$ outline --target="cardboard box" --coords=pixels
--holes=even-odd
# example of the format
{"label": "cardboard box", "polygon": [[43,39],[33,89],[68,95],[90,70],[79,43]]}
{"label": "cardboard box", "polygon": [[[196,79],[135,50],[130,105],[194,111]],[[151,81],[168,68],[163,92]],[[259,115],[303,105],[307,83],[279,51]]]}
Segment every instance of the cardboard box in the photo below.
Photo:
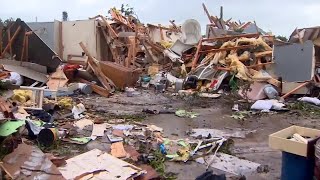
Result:
{"label": "cardboard box", "polygon": [[[310,155],[314,156],[314,145],[316,141],[320,136],[320,130],[302,127],[296,126],[292,126],[285,129],[279,131],[270,135],[269,136],[269,147],[279,150],[302,156],[307,157]],[[288,138],[292,137],[294,133],[297,133],[305,137],[310,137],[311,139],[308,144],[288,139]]]}

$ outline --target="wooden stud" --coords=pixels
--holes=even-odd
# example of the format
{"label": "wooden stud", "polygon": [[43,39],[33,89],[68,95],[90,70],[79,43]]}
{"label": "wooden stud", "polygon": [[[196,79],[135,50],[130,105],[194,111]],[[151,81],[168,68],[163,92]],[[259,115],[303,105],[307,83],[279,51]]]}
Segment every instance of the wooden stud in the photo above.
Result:
{"label": "wooden stud", "polygon": [[281,97],[282,98],[284,99],[291,95],[293,93],[305,86],[309,84],[311,82],[308,81],[304,83],[303,83],[290,91]]}
{"label": "wooden stud", "polygon": [[[28,62],[29,61],[28,57],[29,53],[29,34],[27,34],[26,38],[26,42],[25,46],[26,44],[25,50],[26,48],[25,53],[25,57],[26,55],[25,60],[26,61]],[[62,57],[61,58],[62,60]]]}
{"label": "wooden stud", "polygon": [[26,40],[27,36],[26,31],[25,31],[23,39],[22,50],[20,59],[21,65],[22,63],[24,57],[26,45]]}
{"label": "wooden stud", "polygon": [[224,51],[234,50],[243,49],[249,49],[255,47],[254,45],[244,45],[242,46],[230,47],[226,48],[216,49],[211,49],[203,51],[199,51],[198,53],[200,54],[212,52],[213,53]]}
{"label": "wooden stud", "polygon": [[214,23],[214,22],[211,18],[211,16],[208,11],[204,3],[202,3],[203,8],[210,22],[210,23]]}
{"label": "wooden stud", "polygon": [[[11,30],[9,27],[7,31],[8,40],[8,44],[9,44],[11,37]],[[10,44],[9,49],[10,55],[12,58],[12,47]]]}
{"label": "wooden stud", "polygon": [[232,39],[244,37],[248,38],[259,37],[259,34],[240,34],[242,35],[237,35],[227,36],[219,37],[211,38],[203,39],[203,41],[216,41],[220,40],[223,41],[227,41]]}
{"label": "wooden stud", "polygon": [[202,38],[201,38],[198,44],[196,54],[195,52],[194,60],[192,62],[192,69],[194,69],[195,68],[198,61],[200,55],[200,51],[202,44]]}
{"label": "wooden stud", "polygon": [[15,32],[12,38],[9,40],[7,45],[1,54],[1,57],[3,57],[4,53],[6,53],[11,46],[13,42],[17,36],[21,29],[20,25],[17,30]]}
{"label": "wooden stud", "polygon": [[103,86],[104,87],[108,90],[110,91],[111,89],[111,85],[110,87],[109,82],[112,83],[106,79],[109,79],[104,75],[99,66],[99,65],[96,64],[93,57],[85,46],[81,41],[80,43],[79,43],[81,47],[85,53],[88,57],[88,64],[90,68],[91,66],[91,68]]}

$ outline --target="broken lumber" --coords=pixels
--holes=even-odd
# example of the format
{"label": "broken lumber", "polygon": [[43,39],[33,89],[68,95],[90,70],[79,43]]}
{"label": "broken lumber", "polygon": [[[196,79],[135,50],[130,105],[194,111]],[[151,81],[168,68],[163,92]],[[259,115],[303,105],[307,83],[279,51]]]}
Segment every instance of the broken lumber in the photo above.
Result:
{"label": "broken lumber", "polygon": [[4,53],[6,53],[9,48],[11,48],[11,46],[13,42],[19,33],[21,29],[21,26],[19,26],[15,32],[13,36],[10,40],[5,48],[1,54],[1,57],[3,57]]}
{"label": "broken lumber", "polygon": [[103,74],[99,66],[94,62],[94,58],[93,58],[88,50],[82,42],[79,43],[81,47],[85,53],[88,57],[88,63],[91,68],[103,86],[105,88],[109,91],[111,91],[111,86],[110,86],[106,76]]}
{"label": "broken lumber", "polygon": [[298,90],[307,85],[311,82],[308,81],[298,86],[284,95],[280,98],[286,99],[284,98],[286,98]]}

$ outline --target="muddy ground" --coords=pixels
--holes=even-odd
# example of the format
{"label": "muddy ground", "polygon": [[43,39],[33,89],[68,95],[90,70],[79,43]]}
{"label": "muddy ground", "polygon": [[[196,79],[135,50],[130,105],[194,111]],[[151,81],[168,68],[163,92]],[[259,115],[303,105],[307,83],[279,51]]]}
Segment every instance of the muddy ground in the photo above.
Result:
{"label": "muddy ground", "polygon": [[[251,114],[243,120],[238,120],[231,117],[234,112],[231,110],[235,102],[239,104],[240,110],[246,110],[251,104],[239,102],[230,95],[224,95],[217,99],[201,98],[196,96],[184,97],[173,96],[172,93],[156,94],[152,91],[146,91],[140,90],[132,97],[127,97],[125,93],[117,93],[110,98],[104,98],[97,95],[82,96],[76,97],[82,101],[87,109],[89,114],[93,114],[102,120],[108,122],[113,119],[125,119],[131,122],[135,121],[140,123],[149,124],[153,124],[164,129],[164,136],[172,139],[189,138],[188,132],[195,128],[211,128],[223,130],[226,129],[231,129],[239,131],[244,130],[255,130],[255,132],[247,135],[246,138],[232,138],[233,144],[229,149],[231,154],[240,158],[268,166],[268,172],[264,173],[256,173],[245,177],[250,180],[266,179],[271,180],[276,179],[280,179],[281,169],[281,152],[268,148],[268,135],[291,125],[297,125],[314,128],[320,128],[319,120],[320,120],[319,109],[310,109],[309,106],[295,105],[293,110],[286,112],[279,112]],[[95,148],[108,151],[111,145],[100,140],[90,141],[87,145],[78,145],[68,144],[61,142],[49,149],[41,149],[47,151],[62,156],[71,157]],[[193,161],[189,161],[185,163],[165,161],[165,172],[170,172],[175,173],[177,179],[194,179],[206,171],[206,166]],[[171,110],[184,109],[198,113],[198,117],[192,119],[178,117],[174,114],[147,114],[142,112],[143,109],[156,110],[162,110],[165,108]],[[215,169],[211,169],[217,173],[226,173],[227,179],[239,179],[234,177],[234,175]]]}
{"label": "muddy ground", "polygon": [[[281,167],[281,152],[268,148],[268,135],[282,129],[293,125],[297,125],[314,128],[319,128],[319,116],[313,112],[304,112],[299,109],[286,112],[279,112],[251,115],[243,120],[237,120],[231,117],[232,113],[232,108],[234,101],[228,96],[223,96],[217,99],[202,98],[196,97],[188,97],[182,98],[174,96],[170,94],[155,94],[149,91],[141,91],[133,97],[128,97],[124,94],[118,94],[109,99],[98,97],[95,98],[91,97],[82,99],[87,106],[100,112],[124,117],[137,116],[143,123],[155,125],[164,128],[164,135],[170,138],[188,138],[187,132],[194,128],[203,128],[228,129],[239,128],[249,130],[256,130],[256,132],[248,135],[243,139],[239,139],[233,138],[234,144],[231,151],[235,156],[265,165],[269,166],[269,172],[265,173],[258,173],[246,179],[280,179]],[[206,170],[205,165],[191,161],[186,163],[166,162],[166,171],[177,173],[177,179],[194,179]],[[144,108],[160,110],[163,108],[186,109],[199,113],[199,116],[195,118],[182,118],[178,117],[173,114],[161,114],[153,115],[141,113]],[[213,172],[223,173],[217,169]],[[227,173],[227,177],[232,177],[233,175]],[[240,110],[246,106],[240,106]]]}

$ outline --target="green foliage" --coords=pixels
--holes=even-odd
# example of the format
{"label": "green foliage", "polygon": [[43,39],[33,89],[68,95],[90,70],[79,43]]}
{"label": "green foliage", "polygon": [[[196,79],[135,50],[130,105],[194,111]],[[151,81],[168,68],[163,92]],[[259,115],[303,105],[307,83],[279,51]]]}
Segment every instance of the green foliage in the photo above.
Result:
{"label": "green foliage", "polygon": [[63,11],[62,14],[62,21],[68,21],[68,15],[67,11]]}
{"label": "green foliage", "polygon": [[6,27],[14,22],[15,21],[11,16],[11,18],[4,20],[3,21],[0,17],[0,27]]}
{"label": "green foliage", "polygon": [[176,175],[174,173],[166,172],[165,162],[166,160],[165,156],[158,150],[156,151],[154,151],[153,154],[154,158],[151,160],[150,164],[159,174],[162,179],[172,180],[177,179]]}
{"label": "green foliage", "polygon": [[304,102],[296,102],[288,105],[291,110],[295,110],[299,112],[300,114],[301,115],[306,117],[317,118],[320,116],[320,108],[317,106]]}
{"label": "green foliage", "polygon": [[135,8],[131,7],[127,4],[122,4],[120,10],[120,12],[126,16],[134,15],[135,14],[134,9]]}

